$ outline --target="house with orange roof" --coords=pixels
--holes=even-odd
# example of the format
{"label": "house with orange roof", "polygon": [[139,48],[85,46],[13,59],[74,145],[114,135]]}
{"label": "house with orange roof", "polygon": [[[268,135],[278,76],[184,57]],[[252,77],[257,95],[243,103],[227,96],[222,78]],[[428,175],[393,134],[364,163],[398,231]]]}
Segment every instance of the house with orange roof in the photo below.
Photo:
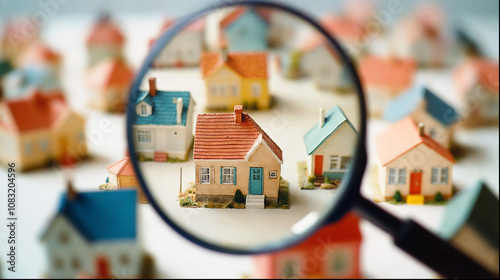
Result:
{"label": "house with orange roof", "polygon": [[112,58],[123,58],[123,47],[125,42],[125,38],[119,27],[112,21],[108,15],[103,15],[92,28],[86,40],[86,44],[88,55],[88,65],[91,67],[104,60]]}
{"label": "house with orange roof", "polygon": [[271,253],[257,255],[253,257],[254,269],[254,277],[258,279],[361,279],[362,277],[360,262],[361,247],[362,237],[359,225],[359,218],[353,213],[349,213],[336,222],[325,225],[303,242],[296,245],[290,248]]}
{"label": "house with orange roof", "polygon": [[365,26],[353,17],[349,16],[332,15],[328,15],[321,18],[320,23],[323,28],[331,35],[338,39],[343,46],[346,50],[349,55],[355,60],[359,60],[366,52],[367,48],[366,39]]}
{"label": "house with orange roof", "polygon": [[[190,67],[199,66],[201,54],[204,48],[205,20],[204,18],[192,22],[174,36],[155,58],[152,65],[159,68],[174,67]],[[167,19],[164,23],[159,34],[161,35],[173,25],[175,21],[171,19]],[[157,39],[158,38],[150,39],[149,45],[150,49],[153,46]]]}
{"label": "house with orange roof", "polygon": [[470,127],[493,124],[498,124],[499,118],[499,66],[498,62],[494,62],[486,59],[474,58],[466,61],[459,66],[455,71],[453,79],[455,87],[462,101],[462,108],[465,116],[463,119],[463,125]]}
{"label": "house with orange roof", "polygon": [[360,60],[359,68],[360,78],[366,91],[368,109],[370,116],[375,117],[381,117],[384,109],[388,102],[400,94],[412,85],[416,71],[417,66],[415,60],[411,58],[386,57],[371,55],[367,55]]}
{"label": "house with orange roof", "polygon": [[126,106],[129,95],[130,86],[133,81],[133,71],[127,63],[121,59],[111,59],[101,62],[89,70],[87,74],[87,83],[92,92],[89,99],[89,106],[101,111],[110,112],[123,112],[126,110]]}
{"label": "house with orange roof", "polygon": [[108,176],[106,180],[107,188],[111,190],[120,189],[133,189],[137,190],[138,198],[139,203],[149,203],[140,186],[131,162],[130,158],[128,156],[110,165],[106,168],[108,172]]}
{"label": "house with orange roof", "polygon": [[224,16],[220,22],[220,37],[224,37],[228,42],[228,48],[232,51],[262,51],[267,49],[268,43],[269,24],[272,12],[271,10],[262,8],[244,7],[236,7]]}
{"label": "house with orange roof", "polygon": [[243,113],[242,105],[235,105],[233,113],[222,113],[198,114],[196,123],[194,148],[196,199],[200,201],[227,202],[234,197],[238,189],[246,199],[245,208],[263,208],[267,205],[278,202],[279,181],[281,174],[281,166],[283,162],[282,150],[247,113]]}
{"label": "house with orange roof", "polygon": [[424,132],[425,128],[423,123],[417,124],[410,116],[392,125],[381,134],[377,136],[376,140],[378,159],[378,181],[382,197],[385,199],[392,199],[397,191],[408,202],[421,204],[426,200],[432,200],[439,192],[444,198],[448,198],[452,196],[452,171],[455,161],[450,151],[441,145]]}
{"label": "house with orange roof", "polygon": [[41,93],[38,89],[23,98],[9,100],[3,100],[0,104],[0,147],[0,162],[15,162],[18,170],[25,170],[43,166],[54,161],[65,163],[70,163],[87,156],[87,150],[84,131],[84,119],[69,108],[61,91],[55,91],[48,93]]}
{"label": "house with orange roof", "polygon": [[200,66],[202,77],[205,81],[206,91],[206,105],[207,109],[216,110],[228,110],[235,105],[242,104],[245,108],[258,109],[269,109],[271,102],[271,96],[268,91],[268,83],[267,54],[263,52],[230,53],[224,45],[219,52],[205,52],[202,54]]}
{"label": "house with orange roof", "polygon": [[[2,35],[0,38],[0,56],[9,61],[14,67],[18,67],[19,60],[23,53],[26,48],[39,39],[40,32],[40,28],[33,28],[33,24],[30,18],[25,17],[12,20],[8,20],[2,24],[3,30]],[[30,34],[27,37],[27,31]]]}

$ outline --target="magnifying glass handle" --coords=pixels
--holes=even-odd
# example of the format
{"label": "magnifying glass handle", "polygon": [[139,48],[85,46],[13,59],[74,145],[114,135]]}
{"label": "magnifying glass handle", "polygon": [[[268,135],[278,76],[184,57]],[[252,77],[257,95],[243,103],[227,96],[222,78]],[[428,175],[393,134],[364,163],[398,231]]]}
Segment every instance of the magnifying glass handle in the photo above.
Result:
{"label": "magnifying glass handle", "polygon": [[486,278],[499,278],[481,266],[457,249],[441,238],[432,233],[414,221],[410,219],[402,221],[377,206],[372,202],[360,196],[355,204],[355,210],[358,214],[376,225],[393,236],[395,245],[441,275],[446,278],[473,278],[477,279]]}

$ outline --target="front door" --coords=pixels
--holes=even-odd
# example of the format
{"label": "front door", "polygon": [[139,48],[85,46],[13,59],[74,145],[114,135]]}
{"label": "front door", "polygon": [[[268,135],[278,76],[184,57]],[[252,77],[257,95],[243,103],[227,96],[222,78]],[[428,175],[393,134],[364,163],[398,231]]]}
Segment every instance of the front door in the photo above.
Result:
{"label": "front door", "polygon": [[422,175],[422,171],[415,171],[410,173],[410,195],[420,195],[421,193],[421,187]]}
{"label": "front door", "polygon": [[323,155],[315,155],[315,169],[314,174],[317,176],[321,176],[323,173]]}
{"label": "front door", "polygon": [[249,194],[262,195],[263,193],[263,168],[258,168],[252,167],[250,168],[249,189]]}

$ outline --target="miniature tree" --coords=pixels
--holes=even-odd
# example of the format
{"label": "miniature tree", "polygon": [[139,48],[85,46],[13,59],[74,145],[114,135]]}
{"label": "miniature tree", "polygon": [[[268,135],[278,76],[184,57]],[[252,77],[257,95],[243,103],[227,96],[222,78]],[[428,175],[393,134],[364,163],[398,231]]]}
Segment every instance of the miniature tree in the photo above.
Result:
{"label": "miniature tree", "polygon": [[238,188],[235,193],[235,195],[233,199],[234,202],[239,203],[244,203],[245,201],[245,199],[242,193]]}
{"label": "miniature tree", "polygon": [[437,192],[434,197],[435,202],[441,202],[445,199],[444,198],[441,192]]}
{"label": "miniature tree", "polygon": [[399,190],[397,190],[394,195],[393,197],[396,202],[402,202],[403,200],[402,196]]}

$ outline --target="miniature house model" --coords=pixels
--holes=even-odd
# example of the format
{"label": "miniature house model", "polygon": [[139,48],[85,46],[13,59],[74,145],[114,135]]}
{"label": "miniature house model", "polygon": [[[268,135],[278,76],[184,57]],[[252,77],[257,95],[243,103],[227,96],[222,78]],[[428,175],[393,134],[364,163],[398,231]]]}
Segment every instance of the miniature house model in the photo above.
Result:
{"label": "miniature house model", "polygon": [[262,51],[267,48],[269,27],[270,11],[262,8],[258,8],[238,7],[225,16],[220,23],[221,37],[224,37],[228,42],[228,46],[231,51]]}
{"label": "miniature house model", "polygon": [[315,233],[305,241],[291,248],[268,254],[263,254],[254,256],[255,278],[264,279],[356,279],[362,278],[360,266],[360,249],[362,237],[359,226],[359,218],[352,213],[348,213],[341,219],[334,223],[326,225]]}
{"label": "miniature house model", "polygon": [[469,60],[459,66],[454,75],[454,83],[462,101],[464,108],[464,115],[463,124],[469,127],[492,124],[497,124],[499,119],[499,67],[498,63],[478,58]]}
{"label": "miniature house model", "polygon": [[31,20],[32,19],[24,18],[13,20],[9,20],[2,23],[3,30],[2,35],[0,39],[0,56],[9,61],[13,66],[18,67],[19,60],[23,53],[25,49],[29,46],[34,42],[39,39],[40,28],[33,28],[33,24]]}
{"label": "miniature house model", "polygon": [[416,64],[414,60],[410,58],[382,57],[372,55],[368,55],[362,58],[359,66],[361,79],[363,84],[366,88],[369,108],[369,114],[373,117],[382,117],[385,106],[393,99],[409,88],[412,85],[414,76],[416,72]]}
{"label": "miniature house model", "polygon": [[[204,43],[204,35],[205,23],[204,19],[199,19],[188,25],[174,36],[175,37],[166,45],[164,47],[155,59],[152,66],[161,68],[168,67],[198,66],[199,65]],[[162,33],[164,32],[174,24],[174,20],[167,20],[162,27]],[[150,42],[150,47],[152,47],[157,40],[153,38]]]}
{"label": "miniature house model", "polygon": [[264,208],[265,204],[278,203],[279,182],[281,174],[282,152],[278,146],[260,127],[248,114],[244,113],[241,105],[236,105],[233,113],[199,114],[197,118],[196,125],[194,148],[196,199],[202,201],[224,202],[231,200],[238,189],[246,198],[246,208]]}
{"label": "miniature house model", "polygon": [[108,15],[103,15],[93,27],[86,40],[88,55],[88,66],[91,67],[102,61],[109,59],[123,58],[123,47],[125,42],[125,38],[116,24],[112,22]]}
{"label": "miniature house model", "polygon": [[35,90],[31,94],[19,99],[2,101],[0,105],[0,139],[0,162],[7,162],[15,161],[18,168],[24,170],[43,166],[53,161],[68,163],[87,156],[84,129],[84,119],[70,109],[60,91],[45,93]]}
{"label": "miniature house model", "polygon": [[453,125],[458,121],[459,116],[453,107],[452,107],[427,88],[423,86],[416,85],[390,102],[386,107],[384,113],[384,119],[393,122],[395,122],[409,116],[413,118],[417,122],[425,124],[426,130],[429,136],[446,148],[449,148],[452,142]]}
{"label": "miniature house model", "polygon": [[357,61],[364,55],[366,51],[365,35],[365,25],[360,23],[352,17],[348,16],[331,15],[327,15],[321,19],[320,23],[323,28],[331,35],[338,39],[345,48],[347,52],[353,59]]}
{"label": "miniature house model", "polygon": [[129,95],[130,88],[133,78],[133,71],[122,59],[110,59],[99,63],[88,71],[87,82],[93,93],[89,99],[89,104],[91,107],[101,111],[110,112],[124,112],[126,109],[127,102]]}
{"label": "miniature house model", "polygon": [[383,199],[391,199],[398,190],[403,198],[419,203],[423,203],[425,199],[432,199],[439,192],[444,198],[448,198],[452,196],[452,171],[455,161],[451,153],[444,147],[424,133],[425,127],[422,123],[417,124],[412,118],[408,117],[392,125],[376,138],[378,158],[378,182]]}
{"label": "miniature house model", "polygon": [[499,200],[491,191],[485,183],[481,181],[477,181],[474,185],[461,191],[448,204],[445,211],[439,231],[439,235],[480,264],[498,276],[499,272]]}
{"label": "miniature house model", "polygon": [[124,277],[135,277],[139,274],[141,260],[143,256],[143,250],[138,237],[136,194],[135,190],[125,190],[101,192],[81,192],[77,193],[73,190],[68,190],[67,194],[63,194],[57,213],[51,220],[42,237],[46,249],[48,264],[48,269],[47,273],[49,278],[75,278],[78,274],[96,275],[97,273],[94,263],[97,258],[105,258],[110,266],[110,270],[120,274]]}
{"label": "miniature house model", "polygon": [[193,125],[193,109],[194,103],[189,92],[166,91],[158,90],[156,86],[156,78],[149,78],[149,90],[139,92],[139,96],[135,104],[135,109],[136,115],[133,121],[133,130],[135,150],[141,160],[152,160],[162,162],[172,159],[187,160],[188,155],[193,139],[192,129]]}
{"label": "miniature house model", "polygon": [[133,168],[131,161],[129,157],[125,157],[119,161],[110,165],[106,168],[108,172],[108,176],[107,180],[109,189],[127,189],[129,188],[136,189],[138,194],[140,203],[148,203],[147,197],[146,197],[141,189]]}
{"label": "miniature house model", "polygon": [[245,107],[256,109],[266,109],[270,107],[271,99],[268,89],[267,54],[263,52],[229,53],[224,45],[219,53],[215,52],[211,53],[206,52],[202,54],[201,63],[201,70],[203,79],[205,80],[207,99],[206,105],[207,109],[220,110],[227,110],[231,108],[235,105],[241,104]]}
{"label": "miniature house model", "polygon": [[358,138],[358,134],[339,106],[335,106],[325,114],[323,109],[320,107],[319,123],[314,125],[304,136],[304,142],[306,147],[306,151],[308,155],[308,166],[310,174],[315,176],[317,180],[324,182],[323,178],[327,177],[331,180],[341,179],[348,170],[349,164]]}

